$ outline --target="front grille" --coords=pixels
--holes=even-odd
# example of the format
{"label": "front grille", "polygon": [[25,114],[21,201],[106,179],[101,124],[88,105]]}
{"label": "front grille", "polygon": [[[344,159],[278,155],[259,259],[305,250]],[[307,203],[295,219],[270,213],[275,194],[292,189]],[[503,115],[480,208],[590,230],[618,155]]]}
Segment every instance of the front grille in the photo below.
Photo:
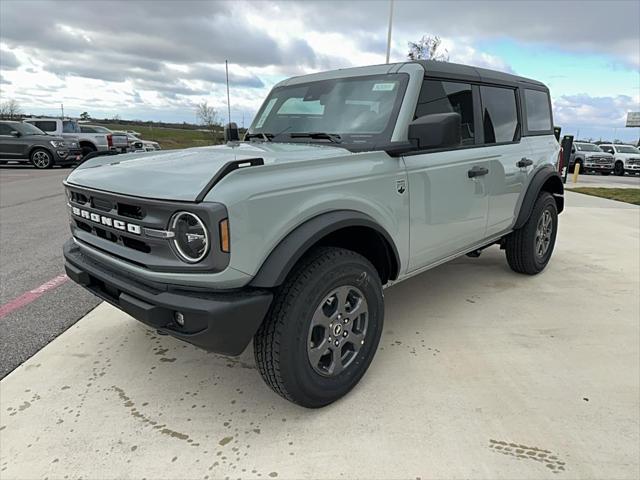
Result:
{"label": "front grille", "polygon": [[[223,270],[228,265],[230,254],[221,251],[217,227],[228,215],[225,207],[217,203],[194,203],[148,199],[98,191],[67,184],[71,221],[72,234],[78,241],[122,260],[157,271],[210,271],[215,272]],[[176,255],[173,243],[168,237],[148,234],[147,230],[168,230],[170,220],[175,213],[183,210],[197,214],[208,227],[212,242],[209,255],[197,264],[187,265]]]}
{"label": "front grille", "polygon": [[117,203],[117,210],[118,214],[125,217],[137,219],[141,219],[144,217],[144,213],[142,207],[123,203]]}
{"label": "front grille", "polygon": [[629,161],[626,162],[631,165],[640,165],[640,158],[637,159],[635,158],[627,160]]}

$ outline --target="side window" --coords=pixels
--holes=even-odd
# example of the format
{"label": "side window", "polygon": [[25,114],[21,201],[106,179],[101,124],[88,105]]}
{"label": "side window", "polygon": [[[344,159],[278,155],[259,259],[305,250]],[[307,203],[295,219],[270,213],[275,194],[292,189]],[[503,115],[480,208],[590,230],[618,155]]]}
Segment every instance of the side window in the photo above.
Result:
{"label": "side window", "polygon": [[13,130],[9,125],[4,124],[0,124],[0,135],[10,135]]}
{"label": "side window", "polygon": [[35,122],[30,122],[41,130],[45,131],[46,132],[55,132],[56,130],[56,122],[54,121],[33,121]]}
{"label": "side window", "polygon": [[87,126],[80,126],[80,132],[83,133],[96,133],[96,131],[94,128]]}
{"label": "side window", "polygon": [[481,86],[481,97],[483,108],[484,144],[510,142],[517,141],[520,136],[520,131],[517,112],[515,90],[509,88]]}
{"label": "side window", "polygon": [[76,125],[75,122],[69,121],[63,121],[63,133],[79,133],[79,130]]}
{"label": "side window", "polygon": [[527,129],[530,131],[547,131],[551,130],[551,119],[549,97],[548,93],[544,91],[525,89],[524,93],[526,108]]}
{"label": "side window", "polygon": [[423,83],[417,105],[415,115],[416,118],[426,115],[440,113],[460,113],[461,120],[462,145],[473,145],[475,141],[474,116],[473,109],[472,89],[470,84],[450,82],[437,80],[432,80],[426,79]]}

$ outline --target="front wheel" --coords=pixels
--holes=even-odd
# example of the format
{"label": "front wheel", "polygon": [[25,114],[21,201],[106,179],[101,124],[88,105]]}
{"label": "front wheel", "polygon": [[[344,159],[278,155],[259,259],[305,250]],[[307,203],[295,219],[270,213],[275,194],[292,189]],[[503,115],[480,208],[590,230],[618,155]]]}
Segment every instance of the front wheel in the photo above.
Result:
{"label": "front wheel", "polygon": [[377,349],[383,326],[384,309],[381,283],[377,271],[369,261],[353,251],[330,247],[323,247],[314,250],[299,262],[277,293],[267,316],[254,338],[255,359],[263,380],[277,393],[286,399],[305,407],[316,408],[330,404],[345,395],[357,384],[368,368]]}
{"label": "front wheel", "polygon": [[30,158],[31,162],[36,168],[40,169],[44,169],[51,168],[54,163],[52,155],[50,152],[44,149],[37,149],[32,152]]}
{"label": "front wheel", "polygon": [[625,171],[623,162],[618,161],[618,162],[615,163],[614,168],[614,174],[618,176],[624,176]]}
{"label": "front wheel", "polygon": [[534,204],[533,211],[525,224],[519,229],[511,233],[506,239],[506,256],[510,268],[516,272],[532,275],[539,273],[544,269],[549,261],[554,248],[558,224],[558,218],[556,202],[551,194],[547,192],[542,192]]}

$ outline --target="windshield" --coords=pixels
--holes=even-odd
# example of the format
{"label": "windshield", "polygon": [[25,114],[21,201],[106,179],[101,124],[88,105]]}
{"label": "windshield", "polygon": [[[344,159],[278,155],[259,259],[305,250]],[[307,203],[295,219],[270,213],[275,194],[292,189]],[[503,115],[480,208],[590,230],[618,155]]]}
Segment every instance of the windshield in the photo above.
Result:
{"label": "windshield", "polygon": [[635,154],[640,153],[640,150],[632,146],[626,146],[616,145],[615,147],[618,152],[621,153],[628,153]]}
{"label": "windshield", "polygon": [[46,133],[40,129],[28,123],[24,123],[22,124],[16,125],[16,130],[18,130],[24,135],[46,135]]}
{"label": "windshield", "polygon": [[[266,99],[247,134],[269,135],[272,141],[293,142],[316,142],[327,143],[335,140],[317,133],[337,135],[342,145],[365,149],[389,142],[406,86],[408,76],[404,74],[389,74],[339,79],[332,79],[275,88]],[[317,134],[312,136],[304,136],[295,134]]]}
{"label": "windshield", "polygon": [[592,144],[576,144],[577,148],[580,151],[595,152],[599,152],[603,151],[596,145]]}

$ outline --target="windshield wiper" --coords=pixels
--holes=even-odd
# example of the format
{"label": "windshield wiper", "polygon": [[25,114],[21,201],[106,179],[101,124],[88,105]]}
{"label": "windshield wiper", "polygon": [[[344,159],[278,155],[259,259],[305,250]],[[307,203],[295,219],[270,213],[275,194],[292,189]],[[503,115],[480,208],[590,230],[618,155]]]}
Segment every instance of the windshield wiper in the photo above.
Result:
{"label": "windshield wiper", "polygon": [[267,133],[260,132],[256,133],[247,133],[244,138],[245,142],[253,138],[260,138],[264,141],[272,141],[275,135],[271,133]]}
{"label": "windshield wiper", "polygon": [[301,132],[299,133],[291,133],[288,135],[292,138],[302,138],[321,139],[325,139],[330,141],[334,143],[341,143],[342,140],[339,134],[320,132]]}

